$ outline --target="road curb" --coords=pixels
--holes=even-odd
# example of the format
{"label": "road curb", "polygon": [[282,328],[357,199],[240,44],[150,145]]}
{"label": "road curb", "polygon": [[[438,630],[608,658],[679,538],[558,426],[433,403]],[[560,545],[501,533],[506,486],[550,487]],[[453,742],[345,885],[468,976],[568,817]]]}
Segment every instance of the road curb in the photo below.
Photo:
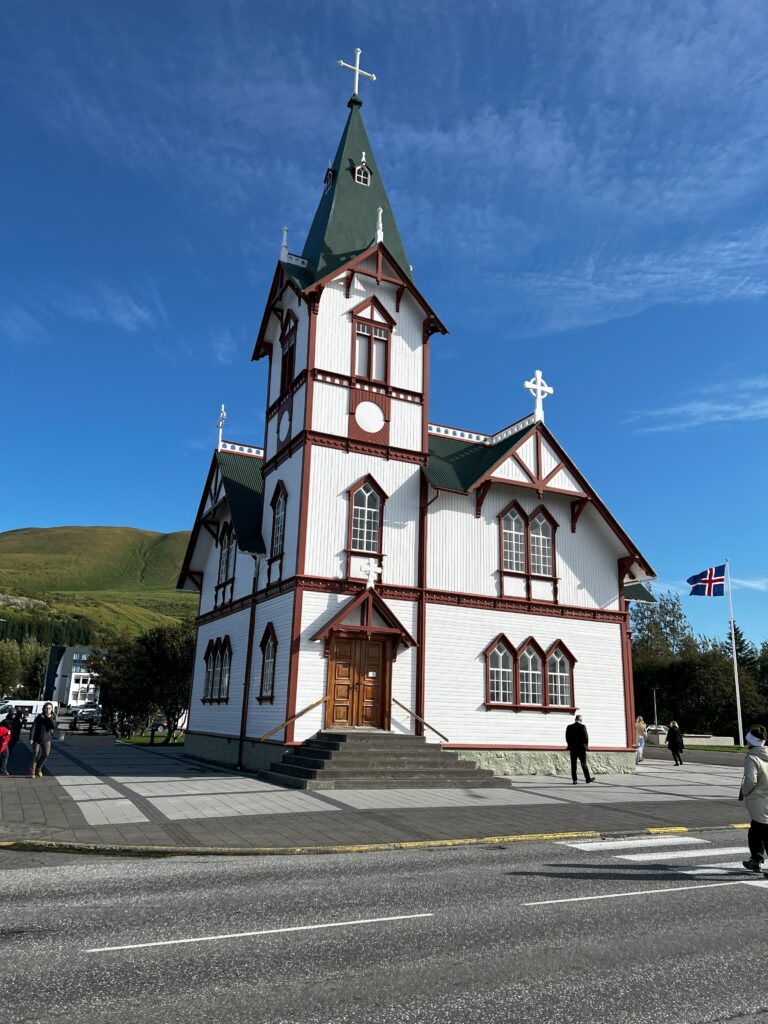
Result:
{"label": "road curb", "polygon": [[71,854],[147,858],[227,856],[249,856],[253,857],[274,856],[345,854],[451,848],[525,842],[542,842],[575,839],[604,839],[634,836],[642,834],[659,835],[692,832],[740,830],[750,827],[745,822],[725,825],[648,827],[622,831],[602,832],[591,830],[563,832],[518,834],[510,835],[361,844],[317,845],[278,847],[188,847],[153,845],[109,845],[30,839],[0,841],[0,849],[16,852],[46,852]]}

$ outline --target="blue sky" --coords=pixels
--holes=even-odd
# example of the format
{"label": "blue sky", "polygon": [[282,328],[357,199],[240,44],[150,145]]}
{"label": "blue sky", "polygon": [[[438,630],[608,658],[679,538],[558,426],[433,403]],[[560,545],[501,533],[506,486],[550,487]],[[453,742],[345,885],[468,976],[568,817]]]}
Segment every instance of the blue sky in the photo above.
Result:
{"label": "blue sky", "polygon": [[[689,574],[730,556],[737,617],[753,640],[768,638],[765,455],[768,438],[768,63],[768,7],[760,1],[512,0],[470,8],[455,1],[296,0],[288,19],[277,4],[229,1],[6,0],[0,15],[0,105],[4,155],[0,211],[0,387],[5,485],[0,492],[0,530],[74,523],[128,525],[164,531],[190,528],[213,445],[218,406],[227,403],[227,436],[259,444],[263,436],[264,366],[248,362],[286,223],[292,250],[300,251],[345,119],[352,77],[334,65],[358,46],[378,81],[363,84],[363,115],[417,282],[451,332],[434,343],[430,416],[434,421],[491,432],[527,413],[530,403],[520,384],[539,366],[557,392],[546,404],[547,423],[656,569],[663,583],[678,588]],[[722,599],[683,602],[697,631],[724,635],[728,612]]]}

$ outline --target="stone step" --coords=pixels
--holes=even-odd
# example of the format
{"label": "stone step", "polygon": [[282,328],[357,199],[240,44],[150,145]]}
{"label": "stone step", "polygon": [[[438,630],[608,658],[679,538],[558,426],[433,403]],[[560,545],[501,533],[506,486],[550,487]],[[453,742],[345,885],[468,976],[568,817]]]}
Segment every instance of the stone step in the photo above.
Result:
{"label": "stone step", "polygon": [[395,779],[385,778],[362,778],[354,776],[344,779],[326,778],[324,772],[314,779],[307,779],[285,774],[279,771],[261,771],[258,778],[270,783],[290,788],[312,791],[352,789],[359,790],[394,789],[464,789],[499,788],[509,789],[511,784],[508,779],[493,776],[487,777],[481,775],[479,778],[468,775],[456,777],[446,777],[438,776],[430,782],[424,778],[403,777]]}
{"label": "stone step", "polygon": [[[305,742],[324,749],[351,749],[353,746],[357,748],[393,748],[398,747],[417,748],[427,746],[425,737],[419,736],[395,734],[379,731],[374,731],[362,733],[336,732],[323,730]],[[428,746],[437,746],[435,743]]]}
{"label": "stone step", "polygon": [[372,753],[352,751],[327,752],[314,751],[302,747],[284,756],[282,763],[320,770],[327,770],[332,767],[349,770],[356,768],[375,769],[406,767],[432,767],[438,770],[442,767],[452,767],[463,766],[465,771],[475,771],[472,762],[462,761],[452,752],[425,752],[415,755],[411,752],[396,753],[384,751]]}

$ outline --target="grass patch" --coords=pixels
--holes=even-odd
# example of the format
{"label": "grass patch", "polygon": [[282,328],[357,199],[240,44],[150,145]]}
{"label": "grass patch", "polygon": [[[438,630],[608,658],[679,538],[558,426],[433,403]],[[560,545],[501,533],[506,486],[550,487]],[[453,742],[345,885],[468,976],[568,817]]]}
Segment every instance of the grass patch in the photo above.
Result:
{"label": "grass patch", "polygon": [[[184,745],[184,737],[183,733],[178,739],[172,739],[170,744],[165,744],[165,733],[156,732],[154,746],[168,745],[176,747]],[[128,742],[134,745],[150,745],[150,736],[148,732],[144,734],[135,733],[128,739],[123,740],[123,742]]]}

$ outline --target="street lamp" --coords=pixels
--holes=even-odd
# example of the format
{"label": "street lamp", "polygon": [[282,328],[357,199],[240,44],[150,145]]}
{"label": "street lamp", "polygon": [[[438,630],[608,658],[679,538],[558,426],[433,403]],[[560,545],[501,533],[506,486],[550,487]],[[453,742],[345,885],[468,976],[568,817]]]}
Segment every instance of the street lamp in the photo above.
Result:
{"label": "street lamp", "polygon": [[656,694],[658,687],[652,687],[653,693],[654,715],[654,725],[657,731],[658,729],[657,705],[656,698]]}

